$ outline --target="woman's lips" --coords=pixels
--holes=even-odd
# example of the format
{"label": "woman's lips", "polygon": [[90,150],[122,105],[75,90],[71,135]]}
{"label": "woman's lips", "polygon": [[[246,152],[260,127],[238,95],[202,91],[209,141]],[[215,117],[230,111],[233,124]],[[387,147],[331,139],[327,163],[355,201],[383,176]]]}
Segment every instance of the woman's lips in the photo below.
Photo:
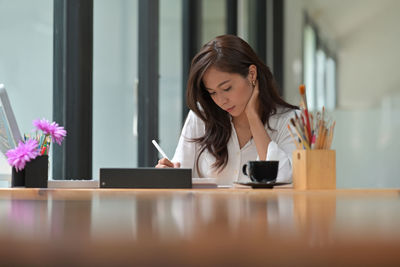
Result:
{"label": "woman's lips", "polygon": [[235,107],[234,105],[233,107],[232,107],[228,109],[225,110],[230,113]]}

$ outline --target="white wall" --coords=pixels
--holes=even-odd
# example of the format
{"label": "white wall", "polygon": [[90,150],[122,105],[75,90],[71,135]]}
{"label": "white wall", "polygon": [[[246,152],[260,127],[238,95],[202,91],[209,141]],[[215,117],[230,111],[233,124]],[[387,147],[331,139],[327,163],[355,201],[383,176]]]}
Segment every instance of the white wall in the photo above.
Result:
{"label": "white wall", "polygon": [[[329,30],[336,29],[331,20],[324,21],[323,10],[313,13],[320,16],[316,19],[320,24],[320,29],[323,35],[333,39],[338,54],[338,108],[330,114],[337,122],[333,147],[336,151],[337,169],[337,188],[375,188],[400,187],[400,168],[398,153],[400,145],[396,137],[400,129],[400,75],[398,75],[398,62],[400,62],[400,55],[397,50],[400,45],[400,2],[388,0],[380,12],[376,12],[366,20],[365,14],[359,14],[364,20],[345,35],[335,36],[336,32]],[[310,8],[318,2],[325,6],[327,1],[285,0],[285,99],[292,103],[299,104],[298,86],[302,81],[298,66],[302,64],[302,40],[304,7]],[[341,8],[346,9],[346,2],[342,2],[342,7],[336,5],[335,12],[339,12]],[[330,14],[331,18],[336,17],[340,23],[340,14]],[[358,15],[356,7],[352,15],[356,20]],[[373,2],[357,2],[366,5]]]}

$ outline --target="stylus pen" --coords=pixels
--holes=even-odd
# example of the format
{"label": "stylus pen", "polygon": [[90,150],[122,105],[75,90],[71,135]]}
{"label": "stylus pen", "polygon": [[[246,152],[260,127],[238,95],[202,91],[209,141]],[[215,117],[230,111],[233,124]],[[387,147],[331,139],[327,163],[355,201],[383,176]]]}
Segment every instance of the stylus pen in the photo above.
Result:
{"label": "stylus pen", "polygon": [[169,159],[168,157],[162,149],[155,140],[152,140],[153,145],[154,145],[160,154],[165,158],[169,160]]}

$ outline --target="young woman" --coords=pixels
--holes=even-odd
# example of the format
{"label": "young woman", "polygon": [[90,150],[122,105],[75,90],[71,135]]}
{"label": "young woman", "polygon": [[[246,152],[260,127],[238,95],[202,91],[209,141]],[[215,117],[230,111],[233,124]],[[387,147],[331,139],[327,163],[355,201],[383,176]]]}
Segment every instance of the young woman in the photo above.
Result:
{"label": "young woman", "polygon": [[223,185],[230,185],[234,182],[246,182],[251,180],[241,172],[242,166],[250,160],[279,160],[278,182],[291,182],[292,170],[291,162],[292,152],[295,148],[287,126],[294,115],[293,111],[298,107],[286,103],[278,94],[275,81],[269,69],[257,56],[250,46],[239,37],[231,35],[223,35],[217,37],[202,47],[199,53],[192,60],[187,89],[187,101],[190,111],[185,123],[172,162],[165,158],[160,159],[156,167],[180,167],[193,169],[193,177],[212,177],[217,179],[217,183]]}

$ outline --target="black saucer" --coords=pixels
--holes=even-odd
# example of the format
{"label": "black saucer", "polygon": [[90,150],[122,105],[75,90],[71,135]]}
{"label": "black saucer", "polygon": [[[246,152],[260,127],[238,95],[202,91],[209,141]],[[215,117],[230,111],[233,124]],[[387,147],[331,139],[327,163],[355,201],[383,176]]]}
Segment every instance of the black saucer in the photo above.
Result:
{"label": "black saucer", "polygon": [[277,186],[289,184],[290,183],[279,182],[267,183],[249,182],[236,182],[234,183],[247,186],[251,186],[253,188],[274,188],[272,187]]}

